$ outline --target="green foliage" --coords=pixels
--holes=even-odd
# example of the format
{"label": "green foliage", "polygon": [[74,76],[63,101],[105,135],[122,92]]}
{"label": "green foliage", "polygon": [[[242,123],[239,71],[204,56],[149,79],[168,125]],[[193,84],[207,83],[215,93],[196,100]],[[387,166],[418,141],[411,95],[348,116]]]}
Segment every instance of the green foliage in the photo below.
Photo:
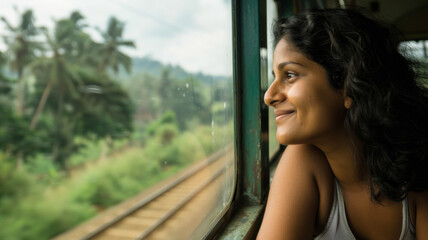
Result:
{"label": "green foliage", "polygon": [[99,208],[105,208],[111,206],[132,196],[175,171],[164,172],[160,172],[160,168],[157,163],[145,157],[141,149],[132,149],[119,157],[103,164],[98,165],[97,169],[87,173],[82,176],[75,182],[73,187],[69,194],[73,200],[77,202],[88,203]]}
{"label": "green foliage", "polygon": [[39,141],[43,142],[44,138],[42,132],[38,133],[29,129],[27,121],[22,117],[17,116],[14,112],[4,106],[0,105],[0,149],[9,154],[16,157],[19,156],[24,158],[31,155],[35,154],[39,149],[38,147],[40,146]]}
{"label": "green foliage", "polygon": [[50,180],[54,180],[54,181],[59,177],[58,170],[59,170],[57,166],[51,161],[51,159],[43,154],[38,154],[32,158],[29,159],[25,166],[27,171],[32,174],[35,174],[40,176],[40,178],[47,178]]}
{"label": "green foliage", "polygon": [[187,165],[196,161],[204,159],[208,154],[205,151],[200,142],[197,136],[193,133],[189,132],[185,132],[185,133],[179,136],[175,141],[175,145],[176,145],[178,149],[178,153],[177,158],[181,164],[183,164]]}
{"label": "green foliage", "polygon": [[15,171],[15,165],[4,153],[0,152],[0,206],[6,202],[11,199],[15,199],[23,196],[27,192],[29,191],[32,186],[32,180],[25,171]]}
{"label": "green foliage", "polygon": [[158,132],[160,127],[167,124],[172,124],[170,125],[176,126],[177,124],[176,117],[174,112],[170,110],[170,111],[165,112],[159,119],[154,121],[149,124],[145,130],[148,135],[148,136],[152,137]]}
{"label": "green foliage", "polygon": [[214,152],[214,147],[212,135],[212,128],[209,126],[198,126],[193,131],[202,147],[207,155]]}
{"label": "green foliage", "polygon": [[211,107],[212,117],[213,115],[213,121],[217,124],[222,125],[226,124],[232,120],[233,116],[232,106],[231,102],[214,102]]}
{"label": "green foliage", "polygon": [[103,149],[101,148],[105,147],[105,142],[104,140],[92,141],[86,138],[78,137],[76,137],[75,142],[79,150],[79,154],[74,154],[70,159],[70,166],[77,166],[88,162],[97,160],[100,156]]}
{"label": "green foliage", "polygon": [[61,232],[85,220],[91,217],[95,214],[94,208],[86,204],[78,204],[69,201],[61,195],[45,197],[38,196],[26,199],[26,201],[21,201],[15,202],[13,213],[0,217],[0,224],[5,227],[0,229],[0,239],[11,239],[11,235],[15,239],[21,240],[44,239],[49,239]]}
{"label": "green foliage", "polygon": [[128,136],[133,129],[132,123],[133,110],[134,112],[133,104],[130,98],[120,85],[106,77],[102,81],[96,78],[84,77],[84,85],[81,90],[85,93],[78,100],[73,103],[73,109],[76,125],[75,133],[79,135],[88,137],[92,135],[98,138],[103,138],[109,136],[116,138],[122,138]]}
{"label": "green foliage", "polygon": [[190,132],[185,132],[179,135],[178,127],[171,122],[167,122],[162,124],[157,123],[156,128],[151,128],[153,132],[147,140],[147,144],[145,145],[144,152],[145,156],[157,162],[163,168],[176,165],[181,166],[185,166],[197,160],[203,159],[206,155],[206,153],[197,136]]}
{"label": "green foliage", "polygon": [[11,89],[11,81],[3,72],[3,70],[6,64],[7,64],[7,60],[6,55],[2,52],[0,50],[0,95],[4,95],[10,93]]}
{"label": "green foliage", "polygon": [[221,125],[210,125],[212,126],[201,125],[195,128],[193,132],[207,155],[208,155],[225,146],[231,143],[230,140],[234,139],[233,136],[234,132],[233,129],[233,121],[231,120],[225,124]]}

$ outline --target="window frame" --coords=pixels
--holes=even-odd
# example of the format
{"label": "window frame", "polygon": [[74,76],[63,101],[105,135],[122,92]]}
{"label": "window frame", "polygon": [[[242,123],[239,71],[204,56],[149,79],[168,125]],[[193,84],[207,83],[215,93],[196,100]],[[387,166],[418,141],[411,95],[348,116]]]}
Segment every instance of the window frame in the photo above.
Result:
{"label": "window frame", "polygon": [[[204,239],[251,239],[255,238],[262,219],[270,183],[270,164],[274,168],[280,155],[282,148],[272,157],[273,161],[269,161],[269,139],[268,108],[264,103],[264,92],[268,89],[267,32],[267,5],[266,0],[232,0],[233,42],[235,121],[235,157],[237,164],[237,177],[235,194],[229,209],[220,221]],[[292,7],[293,2],[289,1]]]}

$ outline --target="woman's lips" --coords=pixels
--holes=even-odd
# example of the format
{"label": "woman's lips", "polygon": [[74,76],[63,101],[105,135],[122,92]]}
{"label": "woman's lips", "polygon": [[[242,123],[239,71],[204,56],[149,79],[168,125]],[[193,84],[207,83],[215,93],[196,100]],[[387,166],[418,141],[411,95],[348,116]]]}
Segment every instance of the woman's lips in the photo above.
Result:
{"label": "woman's lips", "polygon": [[286,110],[284,111],[275,111],[276,119],[276,121],[281,120],[279,119],[290,117],[290,116],[295,114],[295,111],[293,110]]}

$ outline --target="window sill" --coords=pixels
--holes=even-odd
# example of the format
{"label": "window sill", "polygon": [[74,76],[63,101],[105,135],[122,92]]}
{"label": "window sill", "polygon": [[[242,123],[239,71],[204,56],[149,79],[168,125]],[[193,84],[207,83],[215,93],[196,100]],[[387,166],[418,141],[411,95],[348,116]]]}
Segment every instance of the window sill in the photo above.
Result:
{"label": "window sill", "polygon": [[230,222],[225,228],[222,232],[217,239],[224,240],[234,240],[251,239],[255,239],[262,220],[265,207],[264,205],[245,205],[237,209]]}

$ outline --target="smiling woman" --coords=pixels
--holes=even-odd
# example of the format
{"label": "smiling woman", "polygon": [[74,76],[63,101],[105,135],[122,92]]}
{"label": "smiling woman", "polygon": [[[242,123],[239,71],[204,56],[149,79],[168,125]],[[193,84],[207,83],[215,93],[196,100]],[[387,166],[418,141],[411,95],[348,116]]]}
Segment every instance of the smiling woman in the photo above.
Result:
{"label": "smiling woman", "polygon": [[355,10],[337,9],[327,9],[304,12],[275,22],[275,49],[273,57],[273,71],[275,79],[265,94],[265,102],[275,109],[277,128],[277,139],[281,144],[288,145],[277,168],[268,199],[267,207],[258,239],[410,239],[428,237],[428,233],[425,227],[428,223],[428,151],[426,147],[428,143],[428,90],[425,83],[417,80],[411,62],[398,53],[398,43],[391,36],[389,29]]}

